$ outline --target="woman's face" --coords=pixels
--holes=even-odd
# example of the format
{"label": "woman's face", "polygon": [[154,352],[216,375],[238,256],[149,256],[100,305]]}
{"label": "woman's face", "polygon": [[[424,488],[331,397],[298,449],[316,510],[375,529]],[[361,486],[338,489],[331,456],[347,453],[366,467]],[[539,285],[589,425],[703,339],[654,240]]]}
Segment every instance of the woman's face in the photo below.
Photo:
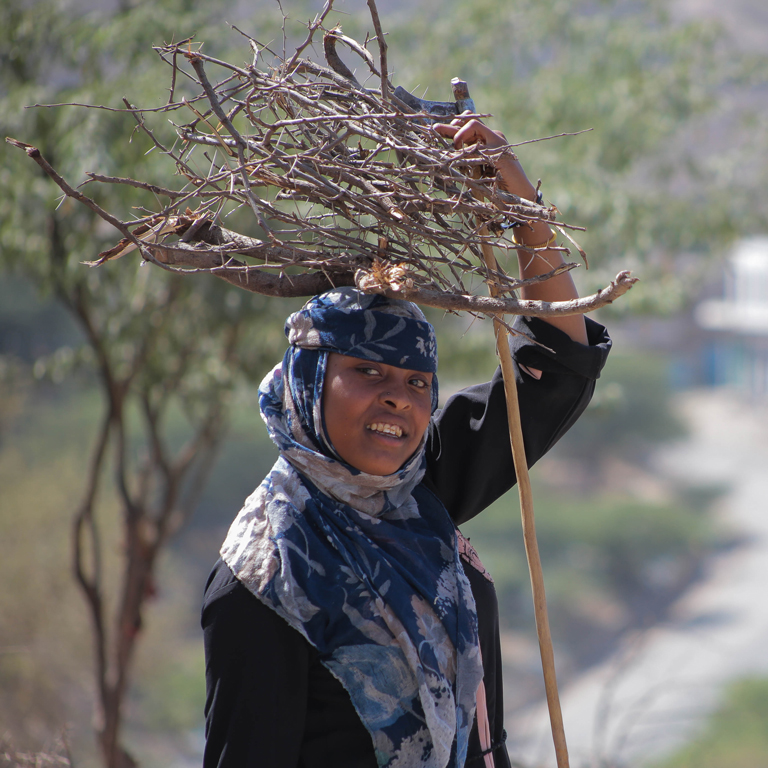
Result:
{"label": "woman's face", "polygon": [[396,472],[416,450],[429,423],[431,412],[431,396],[432,374],[410,370],[330,352],[324,385],[323,404],[325,427],[332,443],[339,456],[347,463],[364,472],[375,475],[387,475]]}

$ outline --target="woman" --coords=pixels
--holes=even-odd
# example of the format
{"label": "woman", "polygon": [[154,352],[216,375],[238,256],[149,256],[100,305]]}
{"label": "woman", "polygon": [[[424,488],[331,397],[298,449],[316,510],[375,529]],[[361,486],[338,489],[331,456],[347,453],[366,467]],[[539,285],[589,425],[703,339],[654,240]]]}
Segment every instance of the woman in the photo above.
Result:
{"label": "woman", "polygon": [[[283,361],[261,384],[259,407],[282,456],[234,521],[207,586],[202,621],[205,632],[207,686],[205,767],[327,768],[510,766],[504,743],[498,614],[492,582],[456,526],[472,518],[515,483],[501,377],[458,393],[437,413],[437,356],[433,330],[415,305],[342,288],[315,298],[286,322],[290,346]],[[512,338],[528,460],[533,464],[566,431],[586,407],[610,344],[601,327],[577,316],[545,322],[518,318],[515,324],[529,336]],[[480,142],[493,149],[507,141],[477,121],[437,127],[457,145]],[[533,200],[536,194],[514,157],[500,155],[495,165],[507,190]],[[524,290],[523,297],[550,300],[575,298],[575,289],[568,274]],[[522,277],[549,271],[561,261],[558,251],[544,251],[546,261],[520,250]],[[538,245],[550,241],[549,226],[518,227],[518,243]]]}

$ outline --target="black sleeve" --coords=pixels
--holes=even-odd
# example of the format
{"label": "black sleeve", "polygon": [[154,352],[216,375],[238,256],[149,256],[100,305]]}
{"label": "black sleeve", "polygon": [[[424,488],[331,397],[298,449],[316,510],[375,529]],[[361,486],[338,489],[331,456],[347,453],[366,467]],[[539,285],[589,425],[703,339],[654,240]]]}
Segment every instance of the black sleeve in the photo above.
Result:
{"label": "black sleeve", "polygon": [[[492,381],[463,390],[449,399],[433,419],[427,445],[427,471],[425,482],[442,500],[455,523],[459,525],[471,519],[512,487],[516,481],[510,446],[502,373],[497,369]],[[575,422],[587,406],[610,349],[611,342],[604,327],[587,318],[588,346],[575,342],[560,330],[542,320],[518,317],[514,326],[528,337],[514,336],[509,339],[516,371],[517,386],[527,463],[531,466],[546,453]],[[542,370],[539,380],[520,370],[519,365]]]}
{"label": "black sleeve", "polygon": [[302,636],[240,584],[226,565],[219,560],[207,583],[202,616],[206,662],[206,743],[203,768],[295,768],[299,763],[305,724],[309,658],[308,645]]}

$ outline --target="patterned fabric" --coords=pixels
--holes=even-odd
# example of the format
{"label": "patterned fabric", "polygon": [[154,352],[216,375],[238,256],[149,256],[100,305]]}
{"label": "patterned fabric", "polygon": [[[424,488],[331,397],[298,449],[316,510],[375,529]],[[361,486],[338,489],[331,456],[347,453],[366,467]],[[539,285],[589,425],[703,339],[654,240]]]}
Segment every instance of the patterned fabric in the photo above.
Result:
{"label": "patterned fabric", "polygon": [[478,554],[467,538],[457,529],[457,540],[459,552],[461,559],[482,575],[489,582],[494,583],[492,576],[482,563]]}
{"label": "patterned fabric", "polygon": [[477,688],[482,677],[474,601],[459,559],[455,528],[441,503],[419,483],[424,473],[424,439],[413,457],[395,474],[380,477],[363,473],[334,456],[322,426],[322,388],[328,352],[333,351],[425,371],[437,367],[433,330],[414,305],[343,289],[317,297],[287,321],[286,333],[293,346],[260,386],[260,412],[281,455],[269,475],[248,500],[232,526],[221,550],[222,557],[240,581],[318,649],[321,661],[344,686],[372,738],[378,766],[390,768],[458,768],[464,765]]}
{"label": "patterned fabric", "polygon": [[437,351],[434,330],[418,307],[411,302],[395,300],[376,294],[365,294],[353,288],[339,288],[313,298],[298,312],[290,316],[286,323],[286,334],[292,346],[327,350],[417,371],[437,373]]}

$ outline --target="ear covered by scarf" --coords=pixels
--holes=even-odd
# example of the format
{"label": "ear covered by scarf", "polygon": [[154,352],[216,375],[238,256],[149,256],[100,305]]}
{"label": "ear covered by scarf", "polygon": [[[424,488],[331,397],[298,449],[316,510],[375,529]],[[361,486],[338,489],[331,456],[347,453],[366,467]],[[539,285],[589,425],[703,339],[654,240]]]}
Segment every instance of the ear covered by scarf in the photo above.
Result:
{"label": "ear covered by scarf", "polygon": [[[321,661],[344,686],[371,737],[379,766],[390,768],[460,768],[464,763],[482,669],[479,655],[474,600],[459,560],[455,529],[443,505],[419,483],[425,473],[424,440],[411,458],[394,475],[368,475],[339,460],[326,436],[322,416],[322,390],[329,351],[434,374],[438,363],[433,329],[415,305],[343,288],[316,297],[286,321],[286,333],[291,344],[283,361],[265,379],[260,388],[260,408],[271,437],[281,451],[279,460],[236,517],[220,554],[240,581],[318,649]],[[437,401],[436,379],[432,391],[434,408]]]}

